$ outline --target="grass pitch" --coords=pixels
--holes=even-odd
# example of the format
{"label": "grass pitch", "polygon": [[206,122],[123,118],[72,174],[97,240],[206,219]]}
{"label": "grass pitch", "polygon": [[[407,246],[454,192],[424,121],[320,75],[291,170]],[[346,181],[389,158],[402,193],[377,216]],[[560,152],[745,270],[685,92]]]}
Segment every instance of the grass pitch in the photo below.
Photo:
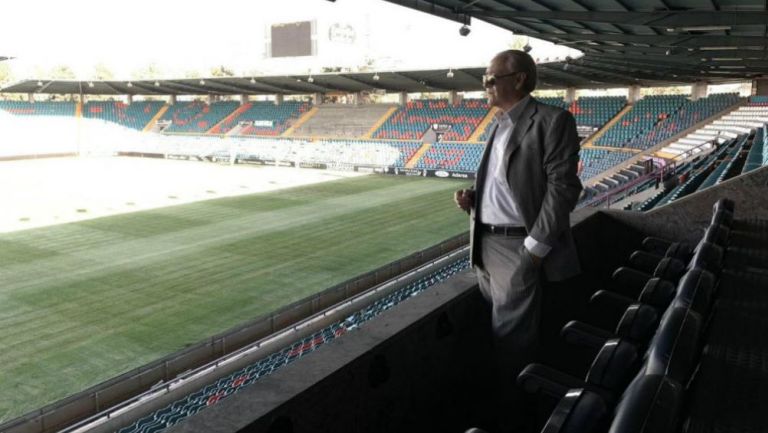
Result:
{"label": "grass pitch", "polygon": [[418,178],[367,176],[260,194],[219,199],[0,235],[0,423],[120,374],[335,284],[467,230],[467,217],[452,204],[452,192],[467,182]]}

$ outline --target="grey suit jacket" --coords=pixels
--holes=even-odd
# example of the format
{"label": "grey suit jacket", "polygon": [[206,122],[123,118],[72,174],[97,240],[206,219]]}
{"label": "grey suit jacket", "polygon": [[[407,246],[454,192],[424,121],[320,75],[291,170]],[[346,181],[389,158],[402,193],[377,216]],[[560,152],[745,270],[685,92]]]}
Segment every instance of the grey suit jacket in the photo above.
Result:
{"label": "grey suit jacket", "polygon": [[[553,247],[542,263],[545,278],[550,281],[564,280],[581,272],[580,265],[570,226],[570,213],[574,208],[582,190],[582,185],[577,174],[580,146],[574,118],[569,111],[541,103],[530,97],[522,111],[511,135],[503,156],[507,167],[506,177],[512,196],[518,205],[528,233],[535,239]],[[479,231],[480,211],[489,155],[496,131],[494,129],[485,148],[474,186],[475,194],[474,205],[470,212],[471,261],[473,265],[482,267]]]}

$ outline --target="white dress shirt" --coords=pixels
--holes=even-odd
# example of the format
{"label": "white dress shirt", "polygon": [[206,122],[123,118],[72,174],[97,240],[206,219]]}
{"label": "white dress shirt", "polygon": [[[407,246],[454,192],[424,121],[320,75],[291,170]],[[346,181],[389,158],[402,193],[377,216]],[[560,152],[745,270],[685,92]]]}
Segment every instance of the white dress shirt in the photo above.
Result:
{"label": "white dress shirt", "polygon": [[[482,223],[491,225],[524,227],[525,225],[517,204],[513,198],[507,182],[507,168],[503,156],[508,143],[522,110],[529,99],[527,95],[507,112],[497,113],[496,118],[498,125],[492,144],[486,171],[486,177],[483,188],[480,217]],[[524,246],[535,256],[544,257],[549,253],[551,247],[529,236],[524,239]]]}

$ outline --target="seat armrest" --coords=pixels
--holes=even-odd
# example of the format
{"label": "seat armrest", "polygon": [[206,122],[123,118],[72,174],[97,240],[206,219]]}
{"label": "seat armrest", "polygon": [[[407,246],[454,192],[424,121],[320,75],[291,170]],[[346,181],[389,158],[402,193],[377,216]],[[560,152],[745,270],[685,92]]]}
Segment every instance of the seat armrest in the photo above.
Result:
{"label": "seat armrest", "polygon": [[612,332],[578,321],[571,321],[566,324],[561,331],[561,335],[568,343],[581,346],[584,346],[598,350],[603,346],[606,341],[617,337]]}
{"label": "seat armrest", "polygon": [[582,388],[586,385],[582,379],[541,364],[529,364],[519,375],[517,379],[518,384],[527,392],[532,393],[541,393],[558,399],[563,398],[570,389],[577,388]]}

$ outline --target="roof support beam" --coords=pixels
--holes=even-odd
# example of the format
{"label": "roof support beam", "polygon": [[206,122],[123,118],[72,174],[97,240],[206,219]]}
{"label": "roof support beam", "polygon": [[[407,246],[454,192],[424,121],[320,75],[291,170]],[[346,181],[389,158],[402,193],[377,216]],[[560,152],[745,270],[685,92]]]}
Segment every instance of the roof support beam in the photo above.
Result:
{"label": "roof support beam", "polygon": [[475,17],[482,18],[529,19],[546,20],[564,20],[597,23],[666,28],[713,26],[763,25],[768,21],[768,11],[692,11],[626,12],[578,11],[529,11],[513,10],[493,11],[476,9],[466,11]]}

